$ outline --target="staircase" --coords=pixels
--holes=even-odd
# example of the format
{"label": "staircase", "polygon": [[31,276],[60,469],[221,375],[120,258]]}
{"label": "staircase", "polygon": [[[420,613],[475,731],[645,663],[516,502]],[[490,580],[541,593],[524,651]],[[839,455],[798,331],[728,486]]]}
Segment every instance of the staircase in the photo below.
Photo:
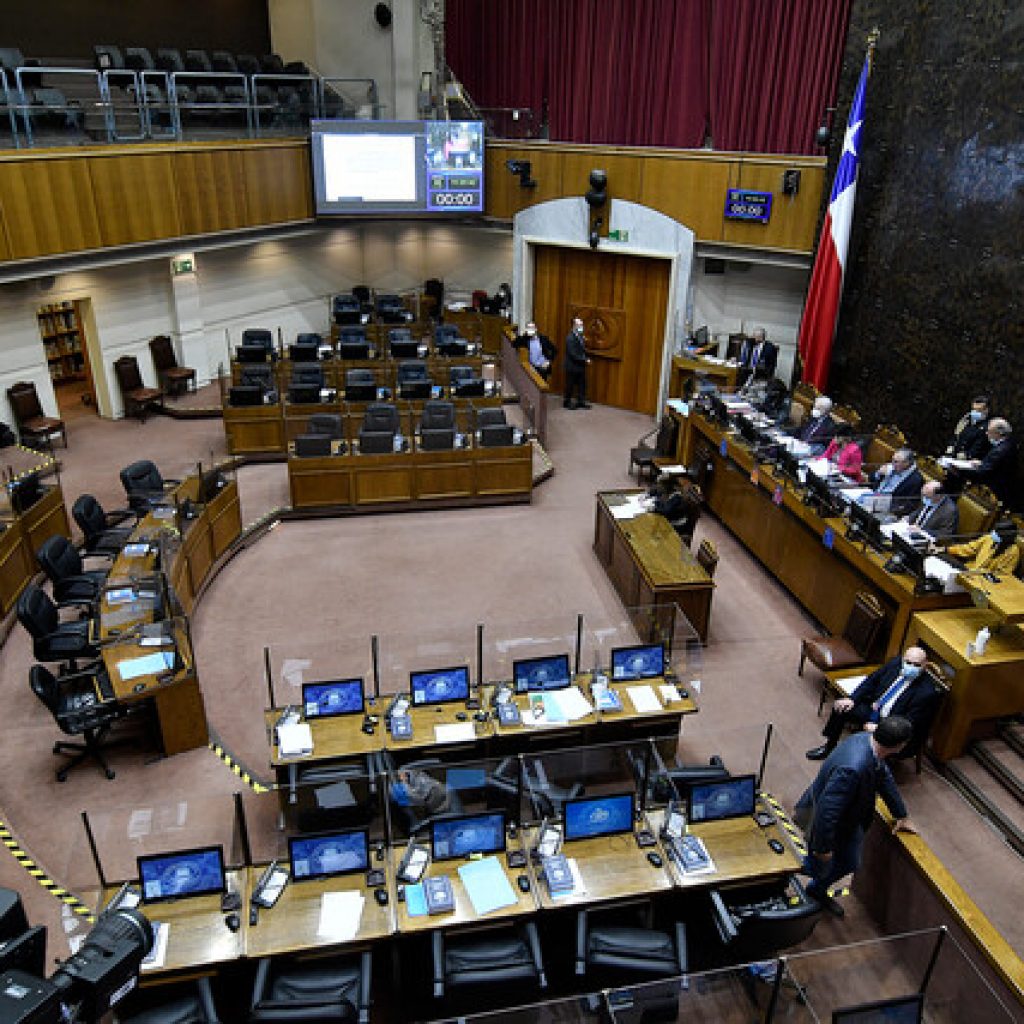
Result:
{"label": "staircase", "polygon": [[948,779],[1019,855],[1024,857],[1024,723],[1012,720],[999,723],[997,737],[973,742],[966,755],[947,764],[945,770]]}

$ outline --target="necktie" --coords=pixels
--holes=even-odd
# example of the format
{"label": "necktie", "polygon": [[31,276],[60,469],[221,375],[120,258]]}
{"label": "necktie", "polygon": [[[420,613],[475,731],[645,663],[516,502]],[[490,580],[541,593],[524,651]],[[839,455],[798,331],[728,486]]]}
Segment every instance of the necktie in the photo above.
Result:
{"label": "necktie", "polygon": [[922,506],[918,514],[916,525],[923,528],[930,517],[933,510],[932,506]]}
{"label": "necktie", "polygon": [[885,691],[877,703],[877,709],[873,710],[870,719],[871,721],[876,722],[880,719],[882,712],[886,705],[907,681],[901,672],[891,685]]}

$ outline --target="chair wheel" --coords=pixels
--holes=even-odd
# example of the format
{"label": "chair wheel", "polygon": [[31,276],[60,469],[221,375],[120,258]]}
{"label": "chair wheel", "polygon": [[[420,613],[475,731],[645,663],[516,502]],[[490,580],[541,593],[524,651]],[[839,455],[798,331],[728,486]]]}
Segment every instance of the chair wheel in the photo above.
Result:
{"label": "chair wheel", "polygon": [[62,783],[66,782],[68,776],[66,771],[61,770],[56,773],[56,777],[58,782]]}
{"label": "chair wheel", "polygon": [[109,768],[105,770],[105,775],[108,780],[113,780],[115,777],[115,771]]}

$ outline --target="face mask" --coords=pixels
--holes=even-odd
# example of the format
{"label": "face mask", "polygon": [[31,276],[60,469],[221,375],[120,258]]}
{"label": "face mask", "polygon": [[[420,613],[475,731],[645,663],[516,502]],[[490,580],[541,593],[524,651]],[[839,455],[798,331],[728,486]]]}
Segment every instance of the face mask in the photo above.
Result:
{"label": "face mask", "polygon": [[1002,539],[999,533],[995,531],[990,532],[990,536],[993,541],[997,545],[1001,543]]}
{"label": "face mask", "polygon": [[529,327],[526,332],[528,336],[532,337],[536,336],[537,332],[535,327]]}
{"label": "face mask", "polygon": [[902,668],[902,674],[907,678],[914,679],[921,673],[923,667],[919,665],[905,661],[904,660]]}
{"label": "face mask", "polygon": [[811,412],[811,416],[816,419],[821,418],[824,414],[822,410],[817,408],[812,408]]}
{"label": "face mask", "polygon": [[933,508],[937,503],[936,499],[928,497],[924,497],[926,498],[922,498],[922,505],[927,508]]}
{"label": "face mask", "polygon": [[984,413],[980,411],[975,410],[971,410],[969,414],[971,421],[976,423],[981,421],[984,417]]}

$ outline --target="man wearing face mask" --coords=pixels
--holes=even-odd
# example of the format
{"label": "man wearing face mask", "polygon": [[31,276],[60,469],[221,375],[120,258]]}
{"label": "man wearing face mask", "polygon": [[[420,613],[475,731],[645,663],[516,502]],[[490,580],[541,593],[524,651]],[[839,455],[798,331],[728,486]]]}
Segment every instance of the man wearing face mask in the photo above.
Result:
{"label": "man wearing face mask", "polygon": [[809,445],[823,449],[831,440],[835,434],[836,422],[831,416],[832,400],[826,396],[818,396],[815,400],[808,420],[802,426],[798,435],[798,439]]}
{"label": "man wearing face mask", "polygon": [[547,336],[538,331],[535,322],[531,321],[526,324],[525,331],[514,340],[513,347],[517,349],[526,349],[530,366],[546,381],[550,376],[552,369],[552,363],[557,354],[557,349]]}
{"label": "man wearing face mask", "polygon": [[916,753],[925,739],[938,706],[940,693],[923,671],[928,656],[921,647],[912,646],[900,657],[893,658],[863,680],[850,696],[836,699],[822,732],[827,742],[808,751],[806,757],[814,761],[826,759],[836,747],[845,727],[850,724],[873,733],[880,721],[891,715],[902,716],[911,722],[913,733],[901,756],[910,756]]}
{"label": "man wearing face mask", "polygon": [[917,468],[913,451],[908,448],[900,448],[894,452],[890,462],[883,465],[869,478],[876,495],[888,496],[888,511],[897,516],[906,515],[913,507],[924,483],[923,477]]}
{"label": "man wearing face mask", "polygon": [[1018,532],[1013,520],[1004,520],[996,524],[991,532],[969,542],[948,547],[946,552],[964,563],[965,568],[970,571],[991,573],[997,575],[1011,575],[1016,570],[1020,554],[1020,549],[1016,542]]}
{"label": "man wearing face mask", "polygon": [[1012,506],[1014,495],[1014,480],[1016,465],[1016,444],[1010,423],[1002,418],[995,417],[989,420],[986,429],[986,436],[991,447],[983,457],[971,459],[971,468],[963,471],[963,476],[968,479],[988,486],[1004,504]]}
{"label": "man wearing face mask", "polygon": [[565,384],[563,405],[567,408],[587,409],[591,407],[586,401],[586,367],[591,361],[585,348],[584,327],[582,319],[576,316],[573,321],[572,329],[565,341]]}
{"label": "man wearing face mask", "polygon": [[990,416],[990,406],[988,396],[979,395],[972,400],[971,408],[956,424],[953,437],[945,452],[947,456],[963,460],[980,459],[986,455],[990,447],[986,432]]}
{"label": "man wearing face mask", "polygon": [[925,531],[938,540],[956,535],[958,529],[958,509],[955,501],[947,495],[941,493],[941,485],[936,481],[929,481],[922,486],[920,492],[921,504],[914,512],[905,517],[904,521]]}

